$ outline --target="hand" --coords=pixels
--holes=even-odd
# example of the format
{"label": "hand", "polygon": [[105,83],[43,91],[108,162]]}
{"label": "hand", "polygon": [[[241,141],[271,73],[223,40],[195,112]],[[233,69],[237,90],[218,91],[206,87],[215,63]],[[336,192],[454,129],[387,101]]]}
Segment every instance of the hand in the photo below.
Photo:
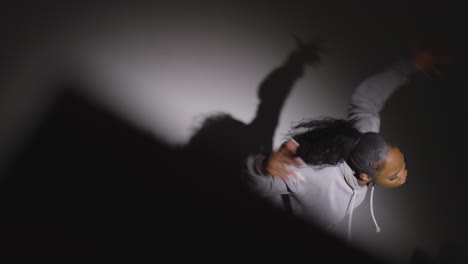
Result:
{"label": "hand", "polygon": [[439,74],[441,73],[438,67],[441,63],[446,63],[449,59],[449,57],[439,53],[443,52],[443,49],[437,48],[423,48],[419,47],[416,43],[410,41],[411,54],[411,58],[416,67],[422,72],[426,74],[433,72]]}
{"label": "hand", "polygon": [[262,165],[262,170],[266,173],[273,176],[282,178],[286,180],[292,177],[297,177],[304,178],[299,173],[287,167],[287,165],[297,166],[301,166],[305,164],[303,160],[299,157],[295,157],[295,154],[299,145],[295,140],[291,138],[291,139],[281,146],[280,149],[275,152],[270,153],[264,161]]}
{"label": "hand", "polygon": [[297,36],[293,35],[294,38],[296,43],[296,49],[292,54],[293,57],[307,65],[312,66],[321,63],[321,53],[325,52],[323,45],[319,41],[315,41],[305,42]]}

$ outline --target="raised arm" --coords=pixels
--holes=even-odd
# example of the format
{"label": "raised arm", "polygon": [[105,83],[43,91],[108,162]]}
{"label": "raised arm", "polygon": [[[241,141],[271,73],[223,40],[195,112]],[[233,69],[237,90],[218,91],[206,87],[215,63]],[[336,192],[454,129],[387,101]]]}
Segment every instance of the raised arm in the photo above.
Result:
{"label": "raised arm", "polygon": [[408,59],[401,59],[389,67],[382,71],[370,76],[362,81],[355,90],[351,98],[351,102],[348,109],[348,119],[355,120],[357,127],[363,132],[379,132],[380,128],[380,112],[384,107],[386,102],[398,88],[402,87],[410,78],[413,73],[428,73],[437,70],[436,65],[447,60],[447,56],[441,56],[431,47],[422,48],[413,43],[411,45],[411,54]]}
{"label": "raised arm", "polygon": [[402,86],[408,81],[411,74],[417,71],[417,69],[411,60],[401,60],[382,71],[370,76],[360,83],[352,95],[348,111],[348,119],[355,120],[357,127],[363,132],[379,132],[380,128],[380,112],[383,108],[386,102],[397,89]]}

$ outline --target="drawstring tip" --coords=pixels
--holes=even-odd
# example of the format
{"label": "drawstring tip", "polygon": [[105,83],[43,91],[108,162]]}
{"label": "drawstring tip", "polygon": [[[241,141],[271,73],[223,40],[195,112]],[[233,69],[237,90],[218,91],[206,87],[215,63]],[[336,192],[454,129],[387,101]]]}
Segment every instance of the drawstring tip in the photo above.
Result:
{"label": "drawstring tip", "polygon": [[377,221],[376,221],[373,209],[373,196],[375,187],[375,183],[374,183],[371,190],[370,207],[371,215],[375,225],[376,229],[376,233],[380,233],[381,230],[377,223]]}

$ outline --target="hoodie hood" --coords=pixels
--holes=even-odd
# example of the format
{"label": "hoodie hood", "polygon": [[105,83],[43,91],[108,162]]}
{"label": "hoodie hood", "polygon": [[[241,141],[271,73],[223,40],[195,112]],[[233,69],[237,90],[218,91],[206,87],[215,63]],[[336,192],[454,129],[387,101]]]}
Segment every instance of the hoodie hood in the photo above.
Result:
{"label": "hoodie hood", "polygon": [[357,191],[366,189],[368,187],[366,186],[360,186],[358,181],[353,170],[351,168],[346,162],[341,162],[343,163],[339,163],[339,167],[341,172],[344,177],[345,180],[349,187],[353,190],[357,190]]}

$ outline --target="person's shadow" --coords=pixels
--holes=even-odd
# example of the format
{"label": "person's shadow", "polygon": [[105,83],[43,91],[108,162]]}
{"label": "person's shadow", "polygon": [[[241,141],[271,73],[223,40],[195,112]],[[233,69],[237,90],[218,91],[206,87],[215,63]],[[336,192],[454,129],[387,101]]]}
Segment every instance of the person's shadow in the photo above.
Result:
{"label": "person's shadow", "polygon": [[[321,248],[331,248],[345,250],[351,254],[360,257],[362,262],[376,263],[376,260],[360,250],[350,248],[345,242],[333,237],[318,227],[297,218],[258,196],[247,188],[242,181],[242,172],[245,160],[249,154],[272,152],[273,138],[283,106],[295,84],[303,75],[307,66],[314,66],[320,62],[320,53],[324,49],[314,42],[305,44],[298,40],[297,48],[291,51],[283,63],[271,71],[261,83],[258,88],[259,103],[253,121],[247,124],[226,113],[216,113],[206,118],[191,137],[188,143],[177,150],[175,155],[181,162],[176,174],[181,176],[177,190],[187,194],[197,193],[189,196],[191,206],[187,214],[193,216],[188,224],[192,226],[187,232],[191,242],[230,256],[238,244],[244,250],[241,255],[250,255],[267,260],[277,260],[274,254],[267,253],[278,244],[284,252],[300,252],[294,255],[286,253],[288,260]],[[317,263],[323,261],[327,263],[340,259],[339,255],[331,256],[322,252],[314,252]],[[204,237],[206,242],[201,243],[197,237]],[[215,242],[220,240],[225,244],[219,244]],[[239,244],[232,243],[239,240]]]}
{"label": "person's shadow", "polygon": [[297,44],[295,49],[290,52],[284,62],[268,74],[258,87],[257,95],[259,100],[255,116],[251,122],[247,124],[226,113],[216,113],[209,116],[203,121],[199,129],[194,132],[189,141],[182,149],[190,155],[192,160],[197,160],[200,171],[213,170],[219,171],[223,175],[215,176],[220,178],[213,181],[205,179],[203,184],[210,184],[210,188],[217,189],[221,186],[228,186],[231,191],[238,191],[240,176],[243,161],[249,154],[256,153],[266,154],[272,151],[273,137],[278,124],[282,108],[297,80],[303,76],[306,66],[314,66],[320,63],[323,49],[318,42],[303,43],[300,39],[295,38]]}
{"label": "person's shadow", "polygon": [[300,260],[313,254],[317,263],[332,263],[341,256],[325,253],[328,248],[344,251],[350,256],[359,256],[362,263],[376,263],[367,254],[348,247],[343,241],[332,238],[323,232],[289,215],[272,208],[240,187],[240,174],[242,160],[250,153],[271,151],[272,134],[276,127],[281,109],[296,80],[301,77],[305,66],[319,62],[317,44],[307,44],[291,52],[285,62],[268,76],[259,87],[260,102],[256,117],[250,124],[245,124],[228,115],[213,116],[207,119],[201,129],[194,134],[187,146],[176,148],[135,127],[78,92],[91,87],[72,75],[55,84],[62,91],[44,119],[7,170],[0,185],[0,205],[3,215],[0,219],[0,261],[20,263],[61,263],[146,262],[169,258],[173,260],[197,259],[220,262],[226,258],[242,261],[247,257],[264,261],[277,260],[276,250],[281,250],[289,261]]}

